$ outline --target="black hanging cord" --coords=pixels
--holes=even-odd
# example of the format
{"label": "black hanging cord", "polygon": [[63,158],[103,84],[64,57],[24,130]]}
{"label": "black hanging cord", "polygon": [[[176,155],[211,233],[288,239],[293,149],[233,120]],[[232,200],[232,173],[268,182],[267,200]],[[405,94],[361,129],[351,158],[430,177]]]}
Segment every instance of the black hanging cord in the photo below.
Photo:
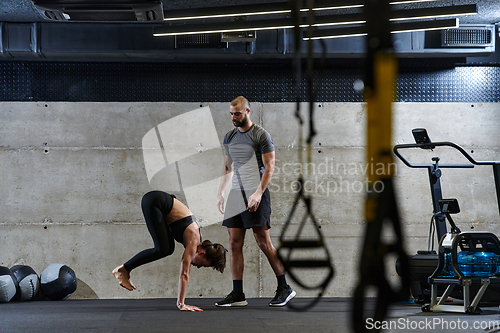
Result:
{"label": "black hanging cord", "polygon": [[[312,212],[310,198],[304,197],[302,187],[294,201],[291,211],[280,236],[280,246],[278,250],[279,255],[286,271],[293,280],[300,286],[305,289],[310,290],[320,289],[318,295],[310,302],[303,306],[294,306],[292,301],[287,305],[294,310],[301,311],[306,311],[315,305],[321,298],[328,285],[334,276],[334,269],[331,263],[331,258],[316,220]],[[319,284],[311,286],[303,282],[295,273],[294,268],[310,269],[321,268],[327,268],[328,272],[326,277]],[[299,204],[302,199],[306,206],[306,214],[303,216],[295,236],[292,240],[285,240],[285,235]],[[306,259],[296,260],[292,259],[292,252],[295,250],[324,248],[325,252],[325,259]],[[300,235],[304,226],[309,218],[317,232],[317,240],[300,240]],[[288,254],[282,255],[283,249],[288,249]]]}
{"label": "black hanging cord", "polygon": [[[365,321],[370,318],[377,322],[384,321],[391,303],[402,300],[408,300],[410,293],[410,281],[409,260],[403,245],[404,239],[398,209],[392,175],[389,170],[389,174],[382,177],[369,176],[374,181],[380,181],[383,185],[382,192],[368,191],[365,203],[365,233],[362,246],[359,267],[359,278],[354,293],[352,313],[352,327],[356,333],[369,331]],[[390,0],[365,0],[363,10],[365,16],[368,33],[366,39],[367,53],[366,57],[367,65],[365,79],[365,96],[367,100],[367,162],[371,163],[369,158],[374,158],[383,164],[389,164],[392,159],[390,147],[392,114],[390,97],[394,94],[393,82],[396,78],[397,66],[395,58],[392,52],[392,41],[390,23]],[[400,284],[395,289],[388,281],[385,266],[386,259],[391,253],[399,257],[400,267]],[[377,291],[374,310],[367,311],[365,305],[368,287],[375,287]],[[395,236],[393,241],[387,241],[382,235],[383,225],[392,227]],[[381,327],[373,329],[376,333]],[[366,312],[370,312],[369,318]]]}
{"label": "black hanging cord", "polygon": [[[328,285],[334,275],[334,270],[331,262],[331,258],[320,231],[320,227],[317,222],[312,211],[312,199],[304,195],[304,179],[302,173],[298,180],[300,188],[296,196],[290,213],[281,233],[278,253],[286,271],[293,280],[300,286],[305,289],[321,289],[316,298],[304,306],[299,306],[293,305],[293,302],[288,303],[289,308],[299,311],[303,311],[307,310],[313,306],[319,301]],[[296,106],[295,116],[299,123],[299,145],[302,145],[302,127],[304,122],[300,114],[300,108],[301,60],[302,62],[300,48],[302,41],[302,36],[300,28],[301,22],[300,7],[301,9],[301,1],[297,0],[291,0],[292,6],[292,17],[294,21],[295,51],[294,59]],[[313,69],[312,40],[309,40],[308,48],[307,67],[307,77],[309,101],[309,131],[307,140],[308,148],[308,161],[310,157],[312,140],[316,133],[314,126],[313,109],[313,103],[315,96],[313,82]],[[294,268],[310,269],[317,268],[327,268],[328,273],[325,279],[319,284],[314,286],[310,286],[303,282],[295,273]],[[323,248],[326,254],[324,259],[319,259],[297,260],[292,259],[292,254],[293,250],[314,249],[316,248]],[[285,235],[296,213],[296,208],[303,202],[306,207],[306,213],[302,218],[299,227],[292,240],[287,240]],[[317,232],[317,240],[300,240],[300,235],[305,225],[309,219]],[[313,11],[309,9],[307,20],[308,20],[309,30],[308,34],[311,35],[312,23],[314,20]],[[326,55],[326,48],[324,42],[322,42],[323,51],[322,66]],[[299,146],[299,160],[302,165],[302,150]],[[313,8],[313,0],[308,0],[308,8]],[[283,255],[284,248],[288,250],[287,255]]]}

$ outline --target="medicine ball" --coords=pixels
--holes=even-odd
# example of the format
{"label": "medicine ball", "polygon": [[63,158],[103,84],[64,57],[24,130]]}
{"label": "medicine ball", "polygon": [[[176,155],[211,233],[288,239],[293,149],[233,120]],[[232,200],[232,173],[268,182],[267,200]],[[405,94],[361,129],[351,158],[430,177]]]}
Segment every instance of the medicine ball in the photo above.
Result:
{"label": "medicine ball", "polygon": [[44,296],[45,296],[51,300],[61,300],[70,296],[77,288],[77,282],[75,273],[71,268],[63,264],[54,263],[48,266],[41,274],[41,290]]}
{"label": "medicine ball", "polygon": [[12,272],[8,267],[0,266],[0,303],[5,303],[15,299],[16,294],[20,296],[19,285],[15,276]]}
{"label": "medicine ball", "polygon": [[30,266],[22,265],[16,265],[10,268],[10,269],[15,276],[18,282],[20,290],[20,301],[25,301],[32,300],[38,292],[40,284],[38,275]]}

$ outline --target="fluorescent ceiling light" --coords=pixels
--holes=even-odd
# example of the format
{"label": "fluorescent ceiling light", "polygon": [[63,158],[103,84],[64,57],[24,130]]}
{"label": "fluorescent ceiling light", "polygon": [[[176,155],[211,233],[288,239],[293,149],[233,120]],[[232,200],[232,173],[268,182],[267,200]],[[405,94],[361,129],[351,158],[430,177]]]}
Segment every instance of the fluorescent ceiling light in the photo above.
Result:
{"label": "fluorescent ceiling light", "polygon": [[[267,3],[251,5],[242,5],[218,7],[214,7],[190,9],[169,11],[168,10],[164,11],[164,21],[173,21],[198,19],[217,18],[243,16],[278,14],[290,13],[292,10],[288,2],[278,2],[276,3]],[[363,0],[336,0],[333,5],[331,0],[316,0],[314,10],[315,11],[363,7]],[[301,8],[300,11],[308,11],[310,8]]]}
{"label": "fluorescent ceiling light", "polygon": [[[335,6],[319,7],[316,7],[312,9],[313,11],[332,10],[340,9],[355,8],[363,7],[365,5],[360,4],[359,5],[355,5]],[[302,12],[306,12],[309,11],[309,8],[304,8],[299,10]]]}
{"label": "fluorescent ceiling light", "polygon": [[[164,10],[164,21],[175,21],[184,20],[203,19],[261,15],[280,14],[290,13],[291,9],[288,2],[279,2],[275,3],[267,3],[251,5],[243,5],[215,7],[175,10],[172,11]],[[315,0],[316,7],[312,11],[334,10],[337,9],[355,8],[364,7],[363,0],[337,0],[333,6],[332,1],[326,0]],[[391,5],[410,4],[425,2],[433,2],[438,0],[398,0],[390,2]],[[300,12],[307,12],[310,8],[301,8]]]}
{"label": "fluorescent ceiling light", "polygon": [[[215,23],[195,24],[176,26],[166,26],[157,28],[153,35],[157,37],[162,36],[184,35],[191,34],[228,32],[258,30],[285,29],[294,27],[294,21],[290,18],[281,18],[283,19],[246,21]],[[312,26],[324,26],[339,25],[358,24],[365,23],[364,16],[361,14],[346,14],[344,15],[327,15],[315,17],[315,22]],[[307,24],[303,24],[299,26],[303,28],[310,26]]]}
{"label": "fluorescent ceiling light", "polygon": [[227,13],[202,15],[202,14],[196,15],[198,14],[186,14],[186,16],[164,17],[164,21],[190,20],[195,19],[219,18],[230,17],[243,16],[262,15],[279,14],[288,13],[291,11],[287,9],[285,10],[274,10],[254,12],[249,12]]}
{"label": "fluorescent ceiling light", "polygon": [[[250,20],[216,23],[209,23],[173,25],[158,27],[153,34],[155,36],[167,36],[193,34],[228,32],[259,30],[286,29],[294,27],[294,21],[290,18],[281,18],[283,19],[265,20]],[[477,13],[477,7],[474,3],[473,5],[451,6],[432,8],[425,8],[402,10],[394,10],[390,12],[391,21],[395,21],[410,20],[426,18],[439,18],[475,14]],[[315,17],[313,26],[317,27],[321,26],[340,25],[361,24],[366,22],[364,13],[349,14],[323,15]],[[304,28],[309,26],[306,22],[299,27]]]}
{"label": "fluorescent ceiling light", "polygon": [[208,34],[212,33],[233,32],[247,31],[256,30],[266,30],[279,29],[294,28],[293,24],[288,26],[274,26],[258,27],[254,27],[250,26],[245,28],[232,28],[234,29],[227,28],[208,30],[199,31],[185,32],[175,33],[177,32],[167,33],[156,33],[152,34],[156,37],[165,36],[188,35],[195,34]]}
{"label": "fluorescent ceiling light", "polygon": [[440,18],[453,16],[457,16],[470,15],[477,14],[477,4],[472,4],[470,5],[460,5],[456,6],[436,7],[424,8],[405,10],[395,10],[390,12],[390,21],[395,21],[417,19]]}
{"label": "fluorescent ceiling light", "polygon": [[416,31],[423,31],[438,30],[458,28],[459,26],[459,22],[458,18],[453,18],[451,19],[440,20],[424,21],[415,22],[393,23],[391,26],[391,33],[400,33]]}
{"label": "fluorescent ceiling light", "polygon": [[419,3],[423,2],[427,2],[440,1],[438,0],[403,0],[399,1],[395,1],[389,3],[392,5],[407,4]]}
{"label": "fluorescent ceiling light", "polygon": [[[399,33],[417,31],[438,30],[456,28],[458,27],[458,18],[451,18],[453,19],[412,22],[405,22],[391,23],[391,33]],[[329,29],[317,30],[313,32],[312,38],[304,37],[303,40],[314,39],[319,39],[338,38],[360,36],[368,35],[367,26],[356,26],[356,27]]]}

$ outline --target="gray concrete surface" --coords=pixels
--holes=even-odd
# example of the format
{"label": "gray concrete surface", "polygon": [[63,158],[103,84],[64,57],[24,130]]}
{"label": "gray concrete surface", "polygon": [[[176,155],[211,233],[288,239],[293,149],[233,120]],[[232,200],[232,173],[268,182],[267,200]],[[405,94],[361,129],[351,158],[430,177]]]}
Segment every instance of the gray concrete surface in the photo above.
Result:
{"label": "gray concrete surface", "polygon": [[[21,302],[1,304],[0,318],[3,332],[16,333],[56,332],[60,333],[113,332],[117,331],[124,332],[226,332],[237,331],[243,333],[266,332],[292,333],[311,332],[326,332],[339,333],[352,332],[352,298],[323,298],[312,308],[305,312],[294,311],[287,307],[278,307],[270,308],[264,298],[248,299],[249,303],[246,308],[218,308],[214,306],[215,299],[189,299],[189,304],[194,304],[202,308],[203,312],[191,313],[178,311],[172,298],[150,299],[67,300],[59,302]],[[497,332],[500,326],[498,318],[498,307],[483,307],[481,315],[469,315],[457,313],[433,313],[423,312],[414,304],[396,303],[390,306],[386,320],[376,322],[371,315],[367,315],[363,326],[369,331],[379,329],[383,332],[407,332],[416,333],[437,331],[444,333],[467,332]],[[313,300],[309,298],[296,299],[291,300],[296,307],[305,307]],[[367,313],[372,312],[375,305],[374,299],[367,299],[364,304]]]}
{"label": "gray concrete surface", "polygon": [[[215,208],[216,194],[211,191],[222,167],[223,152],[221,148],[208,149],[202,145],[166,147],[165,149],[183,149],[192,155],[174,164],[170,164],[149,183],[145,167],[142,139],[148,131],[176,116],[208,106],[220,144],[225,133],[232,128],[227,103],[123,103],[1,102],[0,107],[0,186],[2,193],[0,200],[0,265],[9,267],[20,263],[31,265],[39,275],[50,263],[64,263],[75,271],[80,283],[74,298],[153,298],[176,297],[177,279],[182,248],[179,243],[173,256],[134,270],[132,277],[139,289],[131,293],[119,287],[110,272],[137,252],[152,245],[139,206],[142,194],[152,189],[173,190],[183,201],[187,197],[180,189],[178,179],[185,186],[203,185],[198,201],[191,208],[202,222],[204,238],[228,245],[228,235]],[[330,297],[350,297],[357,278],[357,266],[364,227],[363,214],[365,174],[372,171],[365,162],[365,105],[361,103],[315,103],[318,134],[314,139],[305,191],[313,196],[313,210],[327,244],[337,274],[324,295]],[[394,108],[394,143],[413,143],[411,128],[425,127],[433,141],[452,141],[465,147],[477,160],[500,160],[500,104],[438,103],[395,103]],[[299,143],[299,128],[293,115],[296,105],[289,103],[254,103],[252,107],[252,120],[264,126],[273,136],[276,147],[276,172],[270,187],[273,203],[271,234],[276,245],[291,208],[296,189],[295,181],[301,168],[299,151],[306,164],[306,153]],[[490,231],[500,235],[499,218],[492,172],[488,166],[464,170],[443,170],[443,196],[457,198],[463,211],[454,219],[462,230]],[[427,247],[427,237],[432,208],[426,170],[412,170],[395,160],[397,192],[408,254]],[[257,247],[250,232],[246,234],[244,287],[247,297],[272,297],[277,283],[269,264]],[[229,267],[223,275],[210,269],[193,270],[187,297],[217,298],[225,296],[231,290],[231,276]],[[194,113],[190,124],[182,131],[183,135],[196,137],[207,125]],[[411,152],[410,157],[427,161],[437,154],[443,159],[458,159],[453,153],[436,151],[431,153]],[[311,284],[322,280],[327,273],[320,271],[297,273]],[[304,290],[289,280],[300,296],[315,296],[317,291]],[[397,284],[393,262],[388,260],[390,279]],[[303,234],[313,236],[316,231],[308,226]],[[299,220],[296,215],[290,230],[296,230]],[[323,252],[301,254],[321,257]],[[393,237],[388,229],[384,237]]]}

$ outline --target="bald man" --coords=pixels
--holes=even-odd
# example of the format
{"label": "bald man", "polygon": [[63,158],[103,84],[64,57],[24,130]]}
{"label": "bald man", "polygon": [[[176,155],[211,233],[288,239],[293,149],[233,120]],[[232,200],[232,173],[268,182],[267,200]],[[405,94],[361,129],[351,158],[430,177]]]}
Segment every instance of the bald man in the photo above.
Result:
{"label": "bald man", "polygon": [[[239,96],[230,103],[230,112],[235,128],[224,136],[225,156],[217,202],[219,210],[224,216],[223,226],[226,226],[229,234],[231,254],[231,269],[233,281],[233,291],[225,298],[215,304],[220,307],[233,306],[247,306],[247,302],[243,290],[243,272],[244,268],[243,247],[246,230],[252,229],[256,242],[267,258],[277,278],[278,286],[274,298],[270,301],[269,306],[284,306],[297,294],[286,282],[283,265],[279,259],[277,251],[272,243],[270,235],[270,223],[271,205],[268,187],[274,172],[275,162],[275,151],[273,142],[269,133],[259,125],[253,123],[250,118],[251,111],[249,102],[244,96]],[[223,195],[231,182],[232,185],[225,208]]]}

